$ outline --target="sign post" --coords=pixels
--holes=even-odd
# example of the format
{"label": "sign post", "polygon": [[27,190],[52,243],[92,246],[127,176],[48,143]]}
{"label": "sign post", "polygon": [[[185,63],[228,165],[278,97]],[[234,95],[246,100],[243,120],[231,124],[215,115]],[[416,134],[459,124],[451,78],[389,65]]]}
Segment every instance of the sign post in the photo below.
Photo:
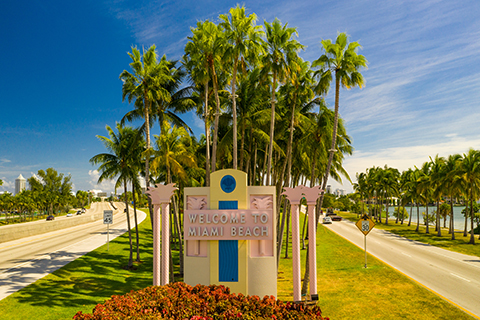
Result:
{"label": "sign post", "polygon": [[356,225],[359,230],[364,234],[364,241],[365,259],[365,263],[364,267],[367,268],[367,252],[366,237],[370,231],[374,228],[375,224],[368,216],[369,215],[364,214],[359,221],[357,221]]}
{"label": "sign post", "polygon": [[107,251],[109,251],[109,225],[113,223],[113,211],[111,210],[104,210],[103,223],[106,224],[107,224]]}

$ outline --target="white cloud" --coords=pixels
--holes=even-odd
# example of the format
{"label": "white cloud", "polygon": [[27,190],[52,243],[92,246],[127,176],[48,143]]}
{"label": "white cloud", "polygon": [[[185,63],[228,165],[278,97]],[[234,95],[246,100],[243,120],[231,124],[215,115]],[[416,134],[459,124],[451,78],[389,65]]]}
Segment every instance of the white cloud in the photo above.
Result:
{"label": "white cloud", "polygon": [[105,180],[100,183],[97,183],[100,176],[100,174],[98,170],[90,170],[89,169],[88,174],[90,177],[89,183],[92,187],[92,189],[100,189],[107,193],[114,192],[115,190],[115,181],[110,179],[109,180]]}
{"label": "white cloud", "polygon": [[[365,172],[367,168],[375,167],[382,167],[386,166],[396,168],[401,171],[407,170],[416,166],[419,167],[425,162],[431,161],[429,157],[434,158],[437,154],[442,157],[447,157],[453,154],[462,154],[467,153],[470,148],[478,148],[480,145],[480,136],[475,139],[467,139],[454,134],[449,134],[442,137],[442,141],[434,144],[410,146],[406,147],[393,147],[381,149],[374,151],[355,151],[352,157],[345,158],[344,165],[354,183],[356,180],[356,173]],[[342,188],[350,192],[354,191],[349,182],[344,182],[343,186],[337,182],[330,179],[329,182],[333,188]]]}

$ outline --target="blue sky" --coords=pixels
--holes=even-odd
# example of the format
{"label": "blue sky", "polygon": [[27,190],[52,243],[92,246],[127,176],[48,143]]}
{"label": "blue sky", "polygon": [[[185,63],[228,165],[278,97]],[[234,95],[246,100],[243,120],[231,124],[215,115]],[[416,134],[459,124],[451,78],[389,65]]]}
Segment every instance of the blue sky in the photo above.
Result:
{"label": "blue sky", "polygon": [[[58,172],[71,175],[75,190],[99,189],[112,192],[112,183],[96,184],[98,174],[88,160],[105,149],[95,135],[106,135],[105,125],[114,126],[132,107],[122,101],[119,74],[129,68],[131,45],[148,47],[155,43],[160,55],[166,54],[168,59],[180,59],[192,26],[199,20],[217,20],[219,14],[225,13],[239,2],[231,1],[141,1],[120,0],[47,1],[3,0],[0,4],[0,64],[3,75],[0,79],[0,178],[5,182],[0,191],[14,191],[14,180],[20,173],[27,179],[40,169],[55,168]],[[320,40],[335,39],[338,32],[348,32],[351,41],[357,41],[364,47],[360,52],[369,60],[369,68],[363,72],[366,82],[365,89],[342,90],[340,94],[340,114],[345,119],[348,132],[352,137],[356,153],[345,160],[345,166],[352,178],[369,167],[386,165],[404,170],[429,160],[429,156],[468,152],[468,148],[480,149],[480,5],[477,0],[443,1],[363,1],[349,0],[325,1],[242,1],[249,13],[258,15],[258,24],[278,18],[298,30],[299,41],[308,47],[300,55],[306,60],[312,61],[321,55]],[[198,134],[203,132],[202,121],[191,114],[182,116]],[[350,183],[340,184],[332,182],[332,186],[352,190]],[[330,91],[327,101],[332,105],[334,92]]]}

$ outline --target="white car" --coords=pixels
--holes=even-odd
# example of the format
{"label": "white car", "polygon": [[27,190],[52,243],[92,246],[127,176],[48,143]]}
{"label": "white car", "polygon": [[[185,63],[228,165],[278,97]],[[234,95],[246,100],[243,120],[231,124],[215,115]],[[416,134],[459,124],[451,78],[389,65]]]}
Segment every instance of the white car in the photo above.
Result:
{"label": "white car", "polygon": [[73,215],[72,213],[69,213],[65,216],[70,217],[74,216]]}
{"label": "white car", "polygon": [[323,218],[323,224],[330,224],[332,223],[332,219],[328,216],[327,216]]}

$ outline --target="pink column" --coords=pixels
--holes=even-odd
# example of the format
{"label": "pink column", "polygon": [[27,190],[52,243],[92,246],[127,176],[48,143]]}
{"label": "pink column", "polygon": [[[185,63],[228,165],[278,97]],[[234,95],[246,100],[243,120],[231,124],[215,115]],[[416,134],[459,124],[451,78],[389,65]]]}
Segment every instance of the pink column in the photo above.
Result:
{"label": "pink column", "polygon": [[160,278],[160,269],[161,271],[160,262],[161,253],[160,248],[160,207],[159,203],[154,205],[153,228],[153,282],[153,286],[157,286],[161,285]]}
{"label": "pink column", "polygon": [[299,208],[300,202],[303,197],[303,193],[302,186],[299,186],[295,188],[284,187],[285,192],[281,193],[286,196],[290,203],[291,208],[292,230],[292,263],[293,281],[293,285],[294,301],[301,301],[301,270],[300,266],[301,260],[300,261],[299,218]]}
{"label": "pink column", "polygon": [[[173,184],[163,185],[158,184],[154,187],[149,187],[146,193],[151,199],[154,207],[153,228],[153,285],[164,285],[169,283],[169,260],[170,256],[169,247],[169,237],[170,233],[169,222],[169,205],[170,199],[175,190],[179,190]],[[163,234],[162,239],[162,250],[160,250],[160,231],[161,229]],[[160,207],[162,210],[162,222],[160,222]]]}
{"label": "pink column", "polygon": [[309,243],[309,265],[310,287],[310,296],[317,294],[317,277],[316,254],[316,227],[315,210],[314,212],[315,206],[315,202],[307,202],[308,210],[308,224],[309,230],[308,237]]}
{"label": "pink column", "polygon": [[170,221],[169,210],[169,203],[162,203],[162,245],[161,268],[161,285],[165,285],[169,283],[169,242],[170,229],[169,228]]}
{"label": "pink column", "polygon": [[291,204],[292,230],[292,245],[293,279],[293,287],[294,291],[293,295],[294,301],[301,301],[301,279],[300,256],[300,243],[299,220],[299,204]]}

